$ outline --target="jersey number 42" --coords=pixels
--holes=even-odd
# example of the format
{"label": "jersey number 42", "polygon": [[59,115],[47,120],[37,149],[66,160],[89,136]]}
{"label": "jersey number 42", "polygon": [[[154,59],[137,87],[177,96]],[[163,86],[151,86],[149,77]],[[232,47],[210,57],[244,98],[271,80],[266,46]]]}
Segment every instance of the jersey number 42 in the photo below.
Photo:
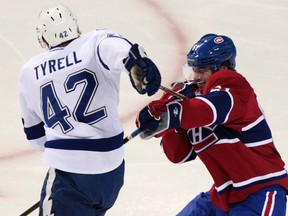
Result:
{"label": "jersey number 42", "polygon": [[41,93],[42,109],[45,122],[47,126],[52,128],[58,125],[61,127],[63,133],[67,133],[73,129],[73,125],[67,119],[72,116],[77,122],[83,122],[89,124],[93,124],[107,117],[106,107],[105,106],[92,110],[88,111],[91,103],[95,95],[98,85],[98,81],[95,74],[87,69],[84,69],[77,72],[70,74],[67,78],[64,84],[65,92],[68,94],[76,90],[77,87],[80,88],[80,83],[83,89],[71,114],[67,106],[63,106],[60,101],[55,89],[53,81],[51,81],[41,86]]}

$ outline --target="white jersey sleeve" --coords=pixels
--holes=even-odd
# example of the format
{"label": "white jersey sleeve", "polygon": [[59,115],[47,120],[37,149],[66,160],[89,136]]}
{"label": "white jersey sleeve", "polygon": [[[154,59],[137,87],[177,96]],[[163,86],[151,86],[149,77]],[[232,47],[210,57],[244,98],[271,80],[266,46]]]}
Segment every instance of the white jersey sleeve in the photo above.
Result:
{"label": "white jersey sleeve", "polygon": [[119,92],[121,71],[126,71],[122,60],[127,57],[131,46],[130,42],[112,31],[108,30],[96,30],[83,35],[69,43],[65,48],[57,47],[34,57],[23,66],[20,72],[19,87],[19,94],[22,120],[27,138],[33,146],[41,150],[45,145],[44,156],[44,161],[52,167],[73,173],[103,173],[113,170],[121,164],[124,157],[123,146],[123,129],[118,114]]}
{"label": "white jersey sleeve", "polygon": [[[44,145],[46,141],[45,131],[43,125],[44,127],[44,124],[39,116],[36,114],[32,105],[32,101],[28,100],[32,97],[26,97],[31,93],[29,88],[26,87],[29,86],[29,81],[26,77],[24,73],[20,73],[19,85],[18,90],[19,88],[19,100],[21,108],[22,120],[23,125],[24,127],[24,131],[26,134],[26,136],[32,146],[36,149],[42,151],[44,151]],[[28,69],[28,68],[22,67],[21,71],[29,70]]]}
{"label": "white jersey sleeve", "polygon": [[[123,42],[123,38],[119,36],[115,35],[111,35],[111,36],[106,38],[102,40],[98,47],[99,55],[99,56],[102,60],[104,64],[107,64],[110,70],[113,71],[125,71],[128,73],[123,63],[123,59],[127,57],[127,52],[123,52],[123,50],[129,51],[132,45],[128,40],[127,43]],[[119,49],[115,50],[115,46],[119,47],[117,48]]]}

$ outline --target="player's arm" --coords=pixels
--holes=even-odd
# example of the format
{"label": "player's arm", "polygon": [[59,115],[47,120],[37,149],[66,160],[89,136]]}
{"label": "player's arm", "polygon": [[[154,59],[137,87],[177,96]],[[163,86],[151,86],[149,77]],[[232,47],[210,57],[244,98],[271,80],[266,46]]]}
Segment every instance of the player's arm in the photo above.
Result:
{"label": "player's arm", "polygon": [[196,154],[192,145],[189,141],[187,134],[187,131],[182,129],[177,129],[179,130],[170,130],[162,136],[161,145],[166,156],[171,162],[179,164],[190,161],[195,159],[197,155]]}
{"label": "player's arm", "polygon": [[25,81],[27,80],[20,75],[19,90],[18,92],[20,105],[21,115],[24,131],[26,135],[26,137],[30,144],[36,149],[42,151],[44,150],[44,145],[46,141],[46,137],[44,128],[44,124],[41,120],[36,114],[30,107],[31,103],[28,103],[26,98],[29,93],[30,92],[25,92],[27,88],[25,88]]}
{"label": "player's arm", "polygon": [[25,121],[23,117],[22,120],[23,124],[25,135],[26,133],[26,137],[30,144],[36,149],[40,151],[44,151],[44,145],[46,141],[44,126],[43,122],[41,122],[32,126],[29,126],[25,125]]}
{"label": "player's arm", "polygon": [[127,71],[129,75],[132,86],[136,89],[138,93],[143,94],[147,93],[150,96],[156,93],[160,87],[161,81],[161,75],[157,67],[150,58],[149,59],[143,48],[137,44],[133,44],[126,39],[118,35],[113,35],[113,34],[101,41],[101,42],[97,47],[97,52],[99,56],[101,64],[106,70],[115,71]]}
{"label": "player's arm", "polygon": [[206,94],[205,96],[198,96],[187,100],[179,101],[171,101],[167,103],[167,101],[159,100],[153,101],[148,104],[145,108],[140,111],[138,121],[136,125],[143,133],[147,139],[148,139],[159,134],[163,134],[163,132],[169,129],[180,128],[186,129],[195,128],[216,124],[220,124],[226,122],[230,112],[232,108],[232,100],[231,96],[228,92],[222,91],[217,91]]}

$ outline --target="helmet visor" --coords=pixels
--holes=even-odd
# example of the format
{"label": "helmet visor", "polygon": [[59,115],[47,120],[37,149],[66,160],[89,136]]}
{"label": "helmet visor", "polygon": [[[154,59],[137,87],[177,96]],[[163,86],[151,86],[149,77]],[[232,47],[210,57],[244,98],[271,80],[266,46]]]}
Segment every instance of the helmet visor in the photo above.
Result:
{"label": "helmet visor", "polygon": [[196,73],[201,74],[205,74],[207,72],[212,70],[213,72],[212,68],[208,67],[195,67],[189,66],[189,64],[187,63],[183,65],[183,75],[185,80],[192,80],[194,79],[194,75],[192,74]]}
{"label": "helmet visor", "polygon": [[183,66],[182,72],[183,74],[183,76],[186,81],[193,80],[193,74],[194,72],[192,67],[187,64],[189,63],[185,63]]}

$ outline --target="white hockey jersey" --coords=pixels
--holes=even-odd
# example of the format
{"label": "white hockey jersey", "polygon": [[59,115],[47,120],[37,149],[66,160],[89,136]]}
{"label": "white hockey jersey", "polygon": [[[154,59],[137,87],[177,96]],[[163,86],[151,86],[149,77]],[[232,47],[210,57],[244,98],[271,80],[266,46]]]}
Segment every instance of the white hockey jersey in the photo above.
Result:
{"label": "white hockey jersey", "polygon": [[127,57],[131,46],[130,42],[119,35],[108,29],[91,31],[72,41],[65,47],[56,47],[29,60],[21,69],[19,83],[19,93],[21,112],[24,130],[29,141],[36,148],[44,151],[44,162],[54,168],[69,172],[87,174],[93,174],[109,172],[119,166],[122,162],[124,157],[123,140],[123,129],[118,114],[120,76],[121,72],[126,70],[123,64],[123,59]]}

